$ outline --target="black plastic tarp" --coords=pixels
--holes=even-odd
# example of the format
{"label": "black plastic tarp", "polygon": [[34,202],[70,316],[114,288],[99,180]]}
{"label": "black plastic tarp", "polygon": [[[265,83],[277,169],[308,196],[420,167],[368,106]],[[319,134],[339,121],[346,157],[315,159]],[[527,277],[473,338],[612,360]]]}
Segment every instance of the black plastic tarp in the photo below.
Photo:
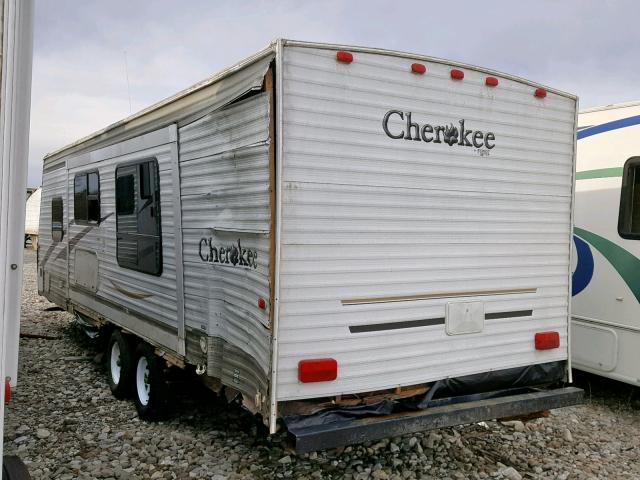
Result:
{"label": "black plastic tarp", "polygon": [[388,415],[401,412],[427,409],[431,407],[464,402],[485,398],[492,398],[521,393],[529,388],[549,385],[562,381],[566,372],[566,361],[560,361],[487,372],[436,381],[428,392],[421,397],[397,400],[384,400],[373,404],[349,407],[336,407],[310,415],[294,415],[283,418],[290,433],[310,427],[338,422],[347,422],[358,419]]}

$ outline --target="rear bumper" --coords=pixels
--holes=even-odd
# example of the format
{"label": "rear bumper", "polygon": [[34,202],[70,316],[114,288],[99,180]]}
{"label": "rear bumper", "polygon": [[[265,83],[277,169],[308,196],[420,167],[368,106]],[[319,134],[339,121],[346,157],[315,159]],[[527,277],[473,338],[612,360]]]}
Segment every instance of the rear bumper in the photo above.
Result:
{"label": "rear bumper", "polygon": [[297,454],[337,447],[428,430],[501,418],[518,416],[582,403],[583,390],[573,387],[553,389],[532,389],[528,392],[495,397],[488,394],[479,398],[476,394],[466,401],[462,396],[439,400],[439,405],[423,410],[399,413],[376,417],[371,417],[311,426],[290,431],[294,438]]}

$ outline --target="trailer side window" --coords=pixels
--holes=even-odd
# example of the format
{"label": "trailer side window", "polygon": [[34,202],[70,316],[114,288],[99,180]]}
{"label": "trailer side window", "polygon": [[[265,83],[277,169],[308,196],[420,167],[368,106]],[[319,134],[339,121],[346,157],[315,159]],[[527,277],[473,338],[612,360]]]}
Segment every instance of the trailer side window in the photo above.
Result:
{"label": "trailer side window", "polygon": [[63,201],[62,197],[54,197],[51,201],[51,225],[52,239],[56,242],[62,241],[63,236],[63,218],[64,214],[63,205]]}
{"label": "trailer side window", "polygon": [[631,157],[625,164],[623,173],[618,226],[618,232],[621,237],[629,239],[640,239],[640,157]]}
{"label": "trailer side window", "polygon": [[162,256],[159,171],[157,160],[153,159],[116,167],[116,216],[117,238],[117,259],[119,266],[154,275],[162,275]]}
{"label": "trailer side window", "polygon": [[129,175],[124,175],[116,178],[116,209],[117,215],[130,215],[134,213],[135,207],[135,199],[134,176],[133,174]]}
{"label": "trailer side window", "polygon": [[99,178],[98,172],[85,173],[77,174],[74,179],[74,220],[78,223],[100,223],[100,201]]}

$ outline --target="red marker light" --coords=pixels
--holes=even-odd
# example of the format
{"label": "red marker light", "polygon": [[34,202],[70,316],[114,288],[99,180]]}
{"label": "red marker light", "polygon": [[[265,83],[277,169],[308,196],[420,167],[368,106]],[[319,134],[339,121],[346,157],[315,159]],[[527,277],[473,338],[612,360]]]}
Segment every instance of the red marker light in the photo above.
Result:
{"label": "red marker light", "polygon": [[411,69],[413,73],[420,74],[424,74],[426,71],[426,66],[422,64],[418,63],[414,63],[411,65]]}
{"label": "red marker light", "polygon": [[336,54],[336,58],[338,62],[345,63],[351,63],[353,60],[353,56],[350,52],[342,51],[338,51]]}
{"label": "red marker light", "polygon": [[6,380],[5,383],[4,399],[5,403],[10,403],[11,399],[11,392],[10,381]]}
{"label": "red marker light", "polygon": [[460,70],[456,69],[452,69],[450,72],[451,78],[457,80],[462,80],[464,77],[464,72]]}
{"label": "red marker light", "polygon": [[324,358],[318,359],[301,360],[298,365],[298,378],[301,383],[310,383],[317,382],[332,381],[337,378],[337,360],[330,358]]}
{"label": "red marker light", "polygon": [[490,77],[486,77],[485,82],[485,84],[486,86],[495,87],[497,86],[499,82],[497,78],[489,76]]}
{"label": "red marker light", "polygon": [[263,310],[265,310],[267,306],[267,303],[265,299],[263,298],[259,298],[258,301],[258,307]]}
{"label": "red marker light", "polygon": [[559,348],[560,344],[560,337],[558,332],[539,332],[535,334],[535,350],[545,350]]}
{"label": "red marker light", "polygon": [[544,98],[548,95],[547,94],[546,90],[542,88],[538,88],[537,90],[536,88],[534,95],[539,98]]}

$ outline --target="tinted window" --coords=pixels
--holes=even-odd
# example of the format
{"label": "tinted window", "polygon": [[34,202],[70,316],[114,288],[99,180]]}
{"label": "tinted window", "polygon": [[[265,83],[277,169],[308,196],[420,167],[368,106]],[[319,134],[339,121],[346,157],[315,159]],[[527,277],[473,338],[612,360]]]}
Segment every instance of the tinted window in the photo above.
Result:
{"label": "tinted window", "polygon": [[88,221],[87,206],[87,178],[85,174],[80,175],[76,175],[74,183],[74,220],[79,221]]}
{"label": "tinted window", "polygon": [[126,176],[117,177],[116,182],[116,209],[117,215],[128,215],[134,213],[135,203],[135,196],[134,175],[124,175]]}
{"label": "tinted window", "polygon": [[631,157],[625,164],[623,174],[618,225],[618,232],[623,238],[634,239],[640,239],[640,157]]}
{"label": "tinted window", "polygon": [[151,189],[151,180],[150,163],[146,162],[141,164],[139,168],[140,190],[140,195],[142,199],[147,199],[151,198],[152,194]]}
{"label": "tinted window", "polygon": [[117,256],[118,264],[123,267],[159,276],[162,272],[162,259],[160,197],[158,164],[155,159],[117,167],[116,172],[116,215],[117,237]]}
{"label": "tinted window", "polygon": [[99,176],[97,172],[90,172],[76,175],[74,181],[74,220],[79,223],[100,223],[100,201]]}
{"label": "tinted window", "polygon": [[63,231],[63,222],[64,216],[63,201],[61,197],[54,197],[51,201],[51,226],[52,236],[53,240],[57,242],[62,239]]}

